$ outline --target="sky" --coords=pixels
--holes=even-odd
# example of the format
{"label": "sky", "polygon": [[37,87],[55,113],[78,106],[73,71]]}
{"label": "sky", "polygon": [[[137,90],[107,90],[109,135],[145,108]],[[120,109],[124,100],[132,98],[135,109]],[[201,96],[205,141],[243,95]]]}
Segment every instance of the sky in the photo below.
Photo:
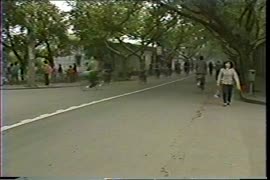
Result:
{"label": "sky", "polygon": [[71,7],[67,4],[65,0],[57,0],[59,1],[55,0],[51,0],[50,2],[56,5],[59,9],[63,11],[67,11],[71,10]]}

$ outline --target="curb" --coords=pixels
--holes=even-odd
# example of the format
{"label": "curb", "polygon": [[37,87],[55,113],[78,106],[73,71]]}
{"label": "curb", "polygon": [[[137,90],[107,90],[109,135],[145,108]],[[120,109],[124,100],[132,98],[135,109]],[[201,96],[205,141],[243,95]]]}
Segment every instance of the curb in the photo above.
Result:
{"label": "curb", "polygon": [[41,87],[25,87],[11,88],[0,88],[0,90],[21,90],[36,89],[54,89],[61,88],[74,87],[78,87],[82,85],[67,85],[65,86],[55,86]]}
{"label": "curb", "polygon": [[262,101],[248,98],[242,93],[238,93],[240,94],[241,101],[242,100],[245,102],[255,104],[262,105],[266,105],[266,101]]}
{"label": "curb", "polygon": [[[54,86],[46,86],[48,87],[44,86],[38,87],[39,86],[35,87],[12,87],[6,88],[2,86],[1,85],[0,90],[32,90],[37,89],[35,90],[42,89],[53,89],[62,88],[75,87],[79,87],[84,85],[78,84],[76,85],[70,85]],[[125,80],[121,81],[111,81],[114,82],[126,82],[126,80]],[[132,80],[127,80],[128,81],[136,81],[136,79]]]}

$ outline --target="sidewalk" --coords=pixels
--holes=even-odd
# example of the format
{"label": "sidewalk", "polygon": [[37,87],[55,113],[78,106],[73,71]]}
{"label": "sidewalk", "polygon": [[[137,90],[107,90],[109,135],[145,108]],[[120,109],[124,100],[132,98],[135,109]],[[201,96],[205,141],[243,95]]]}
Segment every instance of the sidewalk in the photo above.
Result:
{"label": "sidewalk", "polygon": [[39,83],[38,82],[37,87],[27,87],[27,85],[23,84],[25,85],[5,85],[1,86],[0,90],[17,90],[34,89],[41,89],[54,88],[58,88],[73,87],[80,86],[81,82],[76,82],[74,83],[52,83],[48,86],[44,86],[46,85]]}
{"label": "sidewalk", "polygon": [[241,97],[245,102],[259,104],[265,105],[266,103],[266,82],[265,78],[259,77],[257,77],[255,84],[255,92],[254,94],[250,94],[247,92],[241,94],[242,97]]}

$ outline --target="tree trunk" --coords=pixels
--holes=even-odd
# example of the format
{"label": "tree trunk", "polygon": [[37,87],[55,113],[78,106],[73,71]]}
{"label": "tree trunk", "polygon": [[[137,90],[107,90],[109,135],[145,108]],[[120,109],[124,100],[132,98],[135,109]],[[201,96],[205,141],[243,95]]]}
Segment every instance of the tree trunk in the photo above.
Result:
{"label": "tree trunk", "polygon": [[146,66],[145,61],[145,57],[144,59],[143,55],[139,55],[141,56],[138,56],[140,64],[140,71],[145,71]]}
{"label": "tree trunk", "polygon": [[20,66],[21,70],[21,80],[24,81],[25,79],[26,65],[26,63],[22,63],[20,64],[21,68]]}
{"label": "tree trunk", "polygon": [[122,77],[123,79],[128,80],[129,78],[128,72],[129,74],[128,69],[128,59],[126,58],[124,58],[122,62],[122,71],[121,69]]}
{"label": "tree trunk", "polygon": [[241,50],[239,51],[240,55],[238,59],[238,64],[237,68],[239,71],[241,84],[247,84],[248,82],[248,71],[249,69],[253,69],[254,67],[253,57],[252,56],[253,52],[248,51],[244,50]]}
{"label": "tree trunk", "polygon": [[21,77],[23,82],[25,80],[26,70],[27,72],[28,58],[29,58],[28,54],[29,52],[28,51],[28,47],[26,47],[24,57],[23,56],[24,59],[20,62],[21,70]]}
{"label": "tree trunk", "polygon": [[27,85],[30,87],[34,87],[36,86],[35,81],[35,63],[34,48],[35,48],[34,45],[35,45],[32,40],[32,43],[30,39],[28,47],[29,60],[28,61],[28,72]]}
{"label": "tree trunk", "polygon": [[143,55],[142,53],[140,56],[138,56],[140,63],[140,70],[139,79],[141,82],[145,82],[147,81],[146,68],[146,61],[144,56]]}
{"label": "tree trunk", "polygon": [[53,69],[54,67],[54,58],[53,53],[50,46],[49,42],[47,40],[45,41],[48,52],[48,58],[49,64]]}
{"label": "tree trunk", "polygon": [[49,55],[48,58],[49,64],[53,69],[54,67],[54,58],[53,57]]}

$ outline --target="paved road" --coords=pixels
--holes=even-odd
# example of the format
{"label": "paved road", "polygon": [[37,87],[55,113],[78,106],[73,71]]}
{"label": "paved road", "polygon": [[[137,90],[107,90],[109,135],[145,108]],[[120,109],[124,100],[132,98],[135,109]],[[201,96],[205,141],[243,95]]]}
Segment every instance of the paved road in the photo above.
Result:
{"label": "paved road", "polygon": [[65,109],[69,107],[113,96],[141,89],[181,78],[185,78],[185,76],[174,76],[171,78],[166,78],[164,77],[160,79],[150,78],[148,83],[146,85],[138,83],[137,81],[119,82],[115,82],[109,86],[105,86],[96,90],[82,91],[80,87],[75,87],[56,89],[48,89],[26,90],[4,90],[3,93],[3,126],[9,125],[20,122],[21,120],[30,119],[34,118],[42,114],[52,113],[60,109]]}
{"label": "paved road", "polygon": [[[7,176],[70,176],[111,177],[247,177],[265,177],[265,106],[256,105],[235,101],[231,107],[222,107],[220,102],[212,97],[214,89],[208,88],[204,94],[194,87],[194,79],[193,78],[143,92],[82,108],[9,130],[3,133],[4,146],[3,173]],[[70,89],[69,93],[74,95],[74,91]]]}

